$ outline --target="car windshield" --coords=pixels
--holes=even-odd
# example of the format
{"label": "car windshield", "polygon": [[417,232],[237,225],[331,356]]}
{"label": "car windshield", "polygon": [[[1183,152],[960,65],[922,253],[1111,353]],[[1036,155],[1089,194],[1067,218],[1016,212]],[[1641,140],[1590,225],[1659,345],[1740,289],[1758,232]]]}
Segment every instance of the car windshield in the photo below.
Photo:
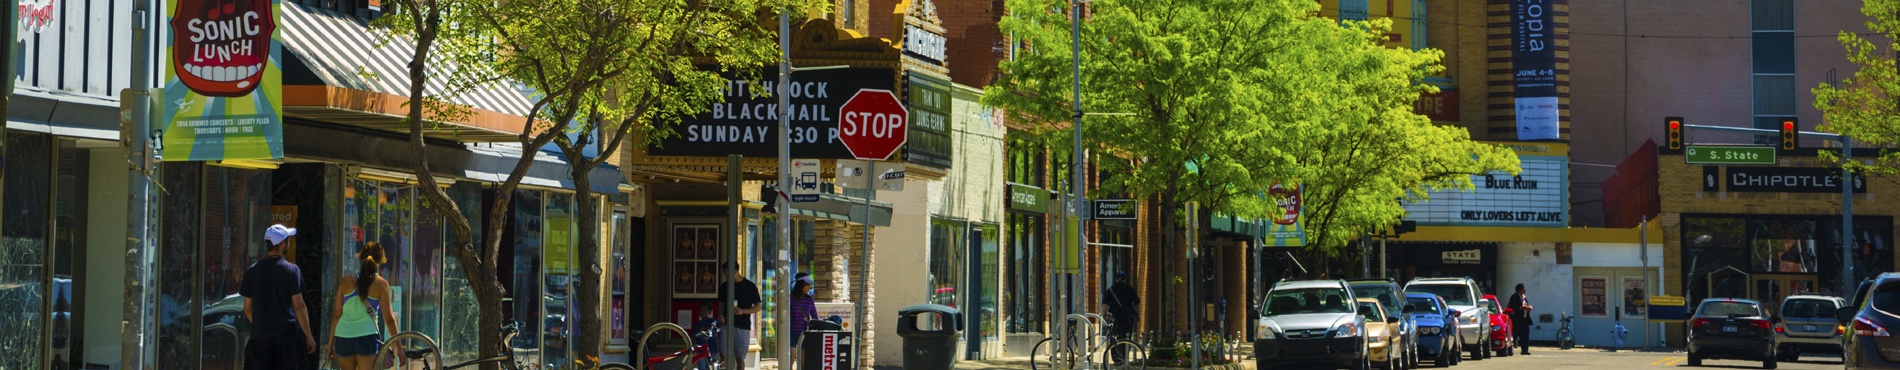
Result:
{"label": "car windshield", "polygon": [[1503,309],[1498,305],[1496,301],[1490,300],[1482,300],[1492,313],[1502,313]]}
{"label": "car windshield", "polygon": [[1420,284],[1408,286],[1406,289],[1408,293],[1425,293],[1438,295],[1445,300],[1448,305],[1457,306],[1468,306],[1475,305],[1475,300],[1466,286],[1458,284]]}
{"label": "car windshield", "polygon": [[1791,299],[1781,306],[1781,315],[1785,317],[1808,318],[1832,318],[1835,311],[1839,309],[1835,301],[1826,299]]}
{"label": "car windshield", "polygon": [[1754,303],[1738,301],[1711,301],[1703,303],[1698,309],[1696,316],[1703,317],[1727,317],[1732,315],[1741,316],[1756,316],[1760,315],[1760,308]]}
{"label": "car windshield", "polygon": [[1406,302],[1414,307],[1414,314],[1434,314],[1441,313],[1436,305],[1434,300],[1423,298],[1408,298]]}
{"label": "car windshield", "polygon": [[1399,315],[1403,307],[1396,300],[1397,294],[1390,284],[1358,284],[1350,286],[1355,296],[1361,298],[1376,298],[1385,308],[1386,315]]}
{"label": "car windshield", "polygon": [[1365,319],[1370,322],[1382,322],[1386,320],[1384,315],[1377,305],[1369,302],[1358,302],[1357,306],[1369,312]]}
{"label": "car windshield", "polygon": [[1322,313],[1353,313],[1355,307],[1346,303],[1347,292],[1341,289],[1331,288],[1309,288],[1307,289],[1277,289],[1269,293],[1264,314],[1269,316],[1280,315]]}

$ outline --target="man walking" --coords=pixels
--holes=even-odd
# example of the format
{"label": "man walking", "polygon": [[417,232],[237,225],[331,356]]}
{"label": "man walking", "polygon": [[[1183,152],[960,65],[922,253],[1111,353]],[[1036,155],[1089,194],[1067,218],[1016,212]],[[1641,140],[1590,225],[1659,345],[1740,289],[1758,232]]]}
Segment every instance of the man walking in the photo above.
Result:
{"label": "man walking", "polygon": [[1507,308],[1513,311],[1511,316],[1512,322],[1512,329],[1516,342],[1520,348],[1521,354],[1528,355],[1529,351],[1528,345],[1532,306],[1528,301],[1525,285],[1520,283],[1515,285],[1515,292],[1509,299]]}
{"label": "man walking", "polygon": [[[1113,321],[1110,334],[1114,339],[1128,339],[1135,330],[1137,325],[1137,316],[1139,300],[1138,293],[1128,282],[1127,273],[1118,271],[1115,275],[1114,283],[1109,289],[1104,298],[1104,304],[1108,306],[1108,312]],[[1120,353],[1118,348],[1117,353],[1112,354],[1113,360],[1119,362],[1126,358],[1126,353]]]}
{"label": "man walking", "polygon": [[728,355],[728,366],[735,369],[747,369],[746,356],[752,329],[752,315],[762,311],[760,290],[756,284],[741,274],[736,263],[728,262],[725,266],[727,277],[737,291],[737,295],[729,295],[727,283],[721,283],[718,289],[717,299],[722,306],[728,301],[728,297],[734,297],[736,307],[733,311],[733,323],[727,323],[724,335],[730,335],[732,346],[725,347]]}
{"label": "man walking", "polygon": [[285,260],[283,254],[297,230],[278,224],[265,229],[265,239],[269,244],[265,256],[246,269],[240,289],[243,300],[244,314],[251,324],[251,335],[245,349],[244,368],[255,370],[296,368],[303,357],[315,353],[316,345],[309,324],[308,311],[302,295],[302,277],[299,267]]}

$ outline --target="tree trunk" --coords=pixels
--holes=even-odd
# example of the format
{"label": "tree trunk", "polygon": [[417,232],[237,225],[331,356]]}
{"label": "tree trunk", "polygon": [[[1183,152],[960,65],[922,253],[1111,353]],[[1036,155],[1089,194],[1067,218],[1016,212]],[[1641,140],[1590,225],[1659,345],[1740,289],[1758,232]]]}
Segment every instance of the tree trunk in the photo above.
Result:
{"label": "tree trunk", "polygon": [[580,157],[577,152],[568,156],[576,189],[578,221],[578,238],[577,253],[579,259],[575,266],[580,275],[575,283],[579,332],[576,342],[578,358],[594,358],[597,362],[602,346],[601,340],[603,329],[600,304],[602,268],[600,255],[598,205],[592,198],[591,183],[587,175],[593,167],[590,160]]}
{"label": "tree trunk", "polygon": [[1181,322],[1184,318],[1179,294],[1182,288],[1174,285],[1181,274],[1176,265],[1183,256],[1177,242],[1177,229],[1175,214],[1177,210],[1175,206],[1176,196],[1173,191],[1163,191],[1160,195],[1161,201],[1159,207],[1161,243],[1157,245],[1165,257],[1164,267],[1167,271],[1164,282],[1167,287],[1164,291],[1170,292],[1164,296],[1169,319],[1163,322],[1163,333],[1174,333],[1179,331]]}

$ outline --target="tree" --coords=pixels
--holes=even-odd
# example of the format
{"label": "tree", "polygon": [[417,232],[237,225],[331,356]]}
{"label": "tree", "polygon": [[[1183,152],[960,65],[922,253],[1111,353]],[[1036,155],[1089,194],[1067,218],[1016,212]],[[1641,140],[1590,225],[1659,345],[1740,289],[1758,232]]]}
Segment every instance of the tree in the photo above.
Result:
{"label": "tree", "polygon": [[[1410,111],[1412,101],[1433,87],[1420,83],[1426,74],[1439,70],[1440,51],[1385,48],[1380,44],[1390,21],[1342,22],[1319,17],[1317,3],[1299,0],[1095,0],[1084,11],[1081,42],[1082,101],[1088,111],[1131,115],[1089,118],[1084,129],[1087,149],[1118,160],[1095,160],[1112,177],[1102,179],[1103,188],[1157,201],[1168,210],[1193,200],[1216,212],[1257,218],[1278,210],[1277,200],[1263,195],[1272,185],[1283,182],[1307,185],[1305,200],[1310,248],[1333,253],[1371,227],[1393,223],[1403,214],[1399,199],[1421,200],[1425,189],[1471,186],[1467,175],[1493,170],[1516,171],[1514,154],[1494,146],[1471,142],[1463,127],[1432,126],[1429,120]],[[1014,36],[1024,49],[1002,65],[997,81],[986,89],[983,103],[1007,109],[1015,118],[1032,122],[1065,122],[1072,117],[1069,2],[1065,0],[1011,0],[1000,30]],[[1161,211],[1151,246],[1178,244],[1179,214]],[[1065,124],[1050,124],[1042,131],[1048,142],[1067,142]]]}
{"label": "tree", "polygon": [[[378,22],[394,36],[414,42],[408,72],[410,86],[407,121],[421,191],[453,232],[448,251],[463,265],[478,304],[479,354],[494,354],[504,350],[498,328],[503,324],[501,298],[506,292],[498,280],[499,251],[512,197],[497,197],[484,216],[485,230],[478,234],[434,178],[423,135],[433,122],[452,122],[470,113],[468,108],[449,103],[449,99],[471,89],[518,84],[532,91],[530,112],[524,112],[518,141],[523,153],[497,190],[504,195],[516,189],[542,147],[554,142],[573,167],[580,206],[578,306],[598,307],[600,287],[598,221],[586,175],[605,161],[630,133],[665,133],[664,124],[692,114],[715,99],[724,82],[717,74],[728,67],[745,74],[760,63],[777,60],[771,53],[770,33],[757,22],[772,9],[787,9],[788,0],[727,0],[714,5],[696,1],[632,0],[554,0],[534,2],[496,2],[449,0],[396,0],[393,13]],[[602,322],[599,310],[581,309],[578,347],[582,358],[598,358]],[[578,133],[596,133],[610,141],[597,158],[581,157],[582,149],[597,143]],[[694,60],[730,66],[707,72],[694,67]],[[436,66],[436,53],[452,63]],[[479,249],[472,241],[474,234],[484,238]]]}
{"label": "tree", "polygon": [[1900,36],[1900,0],[1865,0],[1861,12],[1872,19],[1866,23],[1867,28],[1885,39],[1878,45],[1855,32],[1841,31],[1837,37],[1846,49],[1849,61],[1860,66],[1852,77],[1842,80],[1840,85],[1821,84],[1811,90],[1815,95],[1814,106],[1823,113],[1824,121],[1817,129],[1849,136],[1857,147],[1882,148],[1874,162],[1844,161],[1831,151],[1820,151],[1820,157],[1839,162],[1854,172],[1885,177],[1900,174],[1900,153],[1887,148],[1900,144],[1900,76],[1892,53],[1900,47],[1894,40]]}

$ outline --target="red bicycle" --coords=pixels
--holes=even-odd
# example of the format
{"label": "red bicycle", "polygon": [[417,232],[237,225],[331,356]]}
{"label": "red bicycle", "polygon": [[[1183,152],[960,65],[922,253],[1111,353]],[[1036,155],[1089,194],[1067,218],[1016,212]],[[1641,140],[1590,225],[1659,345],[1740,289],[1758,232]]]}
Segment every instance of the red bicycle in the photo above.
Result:
{"label": "red bicycle", "polygon": [[678,325],[670,323],[661,323],[648,328],[641,336],[637,358],[641,358],[643,362],[642,370],[718,370],[723,369],[723,357],[717,355],[720,351],[719,343],[720,333],[717,325],[703,325],[696,333],[691,333],[692,345],[680,350],[655,356],[646,356],[648,339],[655,333],[663,331],[673,331],[685,336],[689,332]]}

